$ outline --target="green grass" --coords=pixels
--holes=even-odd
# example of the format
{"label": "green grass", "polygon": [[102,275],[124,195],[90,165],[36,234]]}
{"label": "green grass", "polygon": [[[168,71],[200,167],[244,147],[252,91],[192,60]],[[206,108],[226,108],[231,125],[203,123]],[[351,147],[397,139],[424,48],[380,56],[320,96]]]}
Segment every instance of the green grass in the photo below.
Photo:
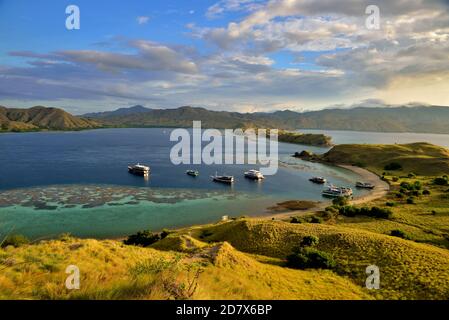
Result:
{"label": "green grass", "polygon": [[413,143],[411,144],[378,145],[356,144],[338,145],[322,156],[317,156],[320,160],[333,163],[346,164],[354,165],[366,168],[380,175],[385,171],[385,166],[391,163],[400,163],[403,169],[391,173],[401,175],[407,175],[412,172],[418,175],[425,176],[435,176],[449,173],[449,150],[444,148],[427,143]]}
{"label": "green grass", "polygon": [[[371,299],[365,289],[354,284],[349,280],[328,271],[312,270],[295,270],[272,264],[236,250],[227,243],[208,245],[197,240],[193,241],[200,246],[189,253],[184,253],[129,246],[124,245],[117,241],[106,240],[102,241],[73,239],[40,242],[34,245],[26,245],[19,248],[9,247],[5,250],[0,251],[0,299],[239,299]],[[80,290],[67,290],[64,285],[66,277],[65,269],[70,264],[78,265],[81,275]],[[167,237],[165,243],[174,243]]]}

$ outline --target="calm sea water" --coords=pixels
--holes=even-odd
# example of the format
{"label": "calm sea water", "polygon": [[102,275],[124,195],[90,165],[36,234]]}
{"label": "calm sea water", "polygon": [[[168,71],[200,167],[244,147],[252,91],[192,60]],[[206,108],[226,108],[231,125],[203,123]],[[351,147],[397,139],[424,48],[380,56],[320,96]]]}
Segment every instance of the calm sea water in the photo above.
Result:
{"label": "calm sea water", "polygon": [[[344,169],[306,162],[290,157],[294,152],[306,149],[316,152],[324,152],[328,149],[286,144],[279,144],[280,166],[277,174],[259,183],[245,179],[242,172],[255,167],[247,165],[184,165],[176,166],[171,163],[169,156],[171,147],[176,143],[169,141],[170,129],[106,129],[78,132],[49,132],[0,135],[0,235],[11,233],[21,233],[33,238],[50,237],[66,232],[82,237],[118,237],[143,229],[155,230],[216,221],[222,216],[258,215],[269,212],[267,208],[282,200],[299,199],[322,200],[320,193],[323,187],[308,182],[310,176],[321,175],[336,185],[353,185],[358,176]],[[392,143],[392,136],[380,134],[345,132],[325,132],[332,134],[336,143]],[[412,139],[409,134],[395,134],[394,142],[428,141],[438,144],[445,139],[439,135],[419,135]],[[127,165],[138,162],[150,165],[152,170],[151,178],[146,179],[128,174]],[[236,183],[232,187],[211,182],[210,176],[217,172],[236,176]],[[184,173],[188,169],[200,170],[200,176],[194,179]]]}
{"label": "calm sea water", "polygon": [[301,132],[312,133],[320,133],[332,136],[334,144],[368,143],[366,144],[394,144],[396,143],[401,144],[417,142],[426,142],[449,148],[449,134],[435,134],[413,133],[394,133],[372,132],[348,131],[322,130],[301,130]]}

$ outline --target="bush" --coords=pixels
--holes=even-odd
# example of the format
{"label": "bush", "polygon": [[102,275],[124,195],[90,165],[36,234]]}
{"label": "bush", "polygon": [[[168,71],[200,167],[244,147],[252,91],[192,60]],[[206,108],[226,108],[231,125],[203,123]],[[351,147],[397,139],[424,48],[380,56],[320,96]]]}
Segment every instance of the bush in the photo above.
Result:
{"label": "bush", "polygon": [[163,229],[161,233],[160,232],[160,236],[161,240],[167,237],[170,233],[170,231],[166,229]]}
{"label": "bush", "polygon": [[430,195],[431,193],[428,189],[424,189],[426,190],[423,190],[422,194],[425,195]]}
{"label": "bush", "polygon": [[299,224],[303,222],[303,220],[301,218],[297,217],[292,217],[290,223]]}
{"label": "bush", "polygon": [[397,176],[393,176],[392,179],[393,182],[395,182],[399,181],[399,178]]}
{"label": "bush", "polygon": [[411,198],[407,198],[406,202],[408,203],[406,204],[415,204],[415,201],[413,197],[409,197]]}
{"label": "bush", "polygon": [[390,207],[394,207],[396,205],[395,202],[386,202],[386,206]]}
{"label": "bush", "polygon": [[339,197],[337,198],[336,198],[332,200],[332,204],[336,206],[345,206],[349,204],[349,199],[346,197]]}
{"label": "bush", "polygon": [[16,248],[29,243],[29,239],[26,237],[22,235],[8,235],[1,243],[1,247],[4,248],[9,247],[7,246],[12,246],[16,247]]}
{"label": "bush", "polygon": [[396,193],[396,197],[400,199],[404,198],[404,195],[402,193],[398,192]]}
{"label": "bush", "polygon": [[412,172],[408,174],[408,178],[412,178],[416,177],[416,174]]}
{"label": "bush", "polygon": [[391,210],[377,207],[370,207],[372,208],[364,207],[360,208],[353,206],[346,206],[340,208],[340,214],[345,215],[343,216],[353,217],[361,215],[366,216],[377,218],[384,218],[386,219],[391,218],[392,214],[393,214]]}
{"label": "bush", "polygon": [[437,177],[439,178],[435,178],[433,182],[436,185],[442,186],[446,186],[449,185],[448,179],[444,177]]}
{"label": "bush", "polygon": [[402,165],[401,164],[396,162],[391,162],[393,163],[387,164],[384,168],[385,170],[390,171],[400,170],[402,169]]}
{"label": "bush", "polygon": [[315,236],[306,236],[302,239],[301,246],[304,247],[308,247],[317,245],[319,242],[319,238]]}
{"label": "bush", "polygon": [[310,219],[310,223],[315,223],[319,224],[323,222],[323,219],[319,217],[315,216],[312,216]]}
{"label": "bush", "polygon": [[292,254],[287,257],[287,266],[294,268],[301,269],[313,268],[316,269],[332,269],[336,267],[336,263],[332,256],[326,252],[320,251],[314,248],[304,248]]}
{"label": "bush", "polygon": [[128,236],[128,239],[124,241],[124,244],[129,245],[141,246],[146,247],[160,240],[161,240],[161,236],[157,233],[153,233],[147,230],[143,230],[145,231],[140,231],[133,235]]}
{"label": "bush", "polygon": [[392,230],[390,234],[392,236],[398,237],[403,239],[410,240],[411,238],[407,233],[399,229],[394,229],[396,230]]}

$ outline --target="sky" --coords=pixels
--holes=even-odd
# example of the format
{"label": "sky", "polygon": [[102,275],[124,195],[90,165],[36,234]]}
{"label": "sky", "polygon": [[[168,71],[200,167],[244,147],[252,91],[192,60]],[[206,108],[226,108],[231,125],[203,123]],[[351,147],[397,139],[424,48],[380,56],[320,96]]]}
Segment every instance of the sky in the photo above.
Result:
{"label": "sky", "polygon": [[[123,1],[101,0],[0,0],[0,104],[9,107],[27,107],[42,105],[62,108],[74,114],[111,110],[138,104],[153,108],[174,108],[187,105],[217,110],[247,112],[283,110],[314,110],[329,107],[393,105],[416,103],[449,106],[449,0],[189,0],[133,0]],[[65,10],[70,4],[79,7],[80,29],[69,30],[66,26],[68,15]],[[378,20],[376,10],[366,8],[373,5],[379,9]]]}

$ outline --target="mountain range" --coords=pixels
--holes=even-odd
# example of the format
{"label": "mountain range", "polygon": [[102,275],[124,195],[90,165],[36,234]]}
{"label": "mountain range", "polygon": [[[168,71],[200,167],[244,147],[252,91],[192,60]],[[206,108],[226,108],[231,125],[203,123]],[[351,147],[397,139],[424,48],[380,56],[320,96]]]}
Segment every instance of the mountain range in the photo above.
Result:
{"label": "mountain range", "polygon": [[194,120],[201,121],[204,128],[247,128],[252,127],[285,129],[283,130],[306,129],[343,130],[385,132],[449,133],[449,107],[439,106],[366,107],[357,107],[350,109],[326,109],[318,111],[298,112],[287,110],[268,113],[244,113],[221,111],[214,111],[186,106],[175,109],[150,109],[139,105],[128,108],[123,108],[113,111],[90,113],[79,116],[72,115],[61,109],[40,106],[26,109],[0,107],[0,131],[70,130],[77,130],[104,127],[191,127]]}
{"label": "mountain range", "polygon": [[285,130],[303,129],[348,130],[359,131],[390,132],[449,133],[449,107],[441,106],[411,106],[389,107],[357,107],[350,109],[326,109],[318,111],[298,112],[288,110],[269,113],[244,113],[221,111],[213,111],[202,108],[195,108],[187,106],[174,109],[148,109],[141,106],[120,109],[116,111],[82,115],[85,117],[99,122],[106,126],[123,127],[191,127],[193,119],[202,121],[203,127],[214,128],[241,128],[254,127],[287,129]]}

